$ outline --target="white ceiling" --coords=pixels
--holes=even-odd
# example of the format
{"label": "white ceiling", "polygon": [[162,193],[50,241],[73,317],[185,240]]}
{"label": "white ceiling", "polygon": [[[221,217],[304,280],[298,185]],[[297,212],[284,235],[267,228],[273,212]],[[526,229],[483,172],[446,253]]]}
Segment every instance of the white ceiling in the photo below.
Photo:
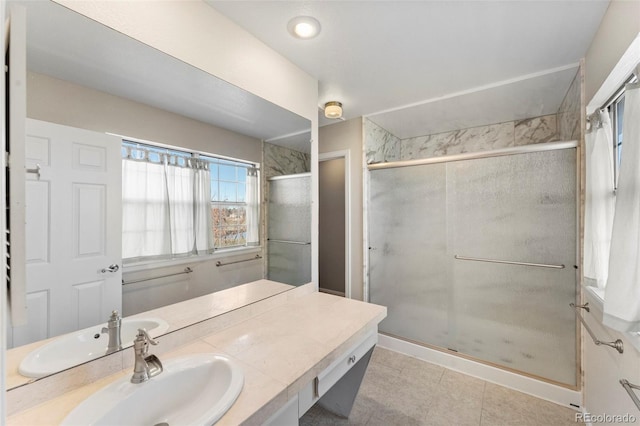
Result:
{"label": "white ceiling", "polygon": [[[408,133],[426,134],[427,129],[418,129],[416,118],[420,115],[428,128],[447,128],[459,122],[482,122],[477,109],[489,105],[504,109],[499,115],[507,121],[550,111],[559,105],[559,95],[564,96],[576,69],[572,68],[585,54],[608,5],[608,0],[544,1],[231,1],[204,0],[209,4],[319,80],[319,106],[334,99],[343,102],[345,119],[373,115],[378,120],[384,119],[377,113],[419,104],[416,111],[405,110],[409,117],[394,112],[386,121],[388,125]],[[312,40],[297,40],[287,32],[287,22],[297,15],[310,15],[319,20],[322,27],[320,35]],[[513,88],[526,88],[535,83],[544,84],[542,90],[526,92],[520,96],[506,95],[498,82],[506,82]],[[443,117],[450,121],[449,125],[437,127]],[[428,120],[423,114],[434,114],[439,118]],[[524,82],[530,74],[535,76],[533,83]],[[393,117],[405,120],[395,124]],[[535,95],[536,99],[528,99],[529,94]]]}

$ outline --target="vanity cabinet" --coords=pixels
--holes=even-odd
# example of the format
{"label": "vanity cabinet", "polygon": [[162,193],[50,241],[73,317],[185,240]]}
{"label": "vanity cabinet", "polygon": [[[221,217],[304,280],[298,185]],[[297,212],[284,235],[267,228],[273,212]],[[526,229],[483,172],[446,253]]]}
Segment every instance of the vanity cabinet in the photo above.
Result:
{"label": "vanity cabinet", "polygon": [[372,330],[333,362],[302,388],[296,396],[290,400],[267,421],[265,425],[297,425],[299,420],[316,402],[328,410],[343,417],[348,417],[356,397],[378,337],[376,330]]}

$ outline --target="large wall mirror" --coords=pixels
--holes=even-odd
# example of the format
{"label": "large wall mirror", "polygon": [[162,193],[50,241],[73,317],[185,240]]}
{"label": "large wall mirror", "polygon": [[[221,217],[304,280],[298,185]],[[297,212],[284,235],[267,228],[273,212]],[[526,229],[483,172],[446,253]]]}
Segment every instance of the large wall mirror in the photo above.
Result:
{"label": "large wall mirror", "polygon": [[[156,318],[161,307],[267,278],[284,283],[256,296],[262,299],[310,281],[310,220],[295,224],[303,228],[292,241],[278,234],[279,241],[274,241],[270,223],[282,224],[282,220],[269,220],[269,187],[277,176],[302,177],[310,170],[310,121],[53,2],[40,0],[7,2],[26,9],[27,109],[26,168],[38,171],[26,174],[26,284],[28,324],[18,327],[8,326],[7,389],[27,383],[46,374],[27,377],[16,373],[15,362],[39,345],[86,328],[104,325],[113,309],[119,310],[125,318],[151,311]],[[123,158],[132,155],[123,144],[123,137],[133,148],[152,144],[166,150],[167,161],[187,161],[171,151],[177,146],[197,158],[212,154],[217,157],[207,166],[210,174],[217,173],[216,187],[211,189],[211,223],[224,220],[225,234],[212,236],[216,239],[234,238],[239,244],[221,244],[199,256],[173,256],[153,262],[122,258],[122,214]],[[259,233],[253,240],[258,244],[247,245],[247,229],[237,222],[250,185],[257,187]],[[285,205],[272,207],[276,213],[289,208],[310,210],[309,194],[279,193]],[[80,176],[96,167],[102,171],[114,166],[116,179],[106,182]],[[105,185],[116,186],[116,210],[107,207],[111,196]],[[71,184],[65,193],[53,180],[63,175]],[[56,297],[56,286],[74,287],[71,291]],[[163,324],[166,333],[189,324]],[[81,269],[88,267],[93,277],[82,278]],[[308,270],[287,273],[286,269],[302,266]],[[257,168],[260,181],[248,182]],[[115,221],[118,232],[110,232],[110,223]],[[297,185],[298,191],[309,190],[309,185]],[[116,256],[103,254],[113,246]],[[295,250],[285,249],[295,239]],[[215,191],[228,194],[216,199]],[[300,259],[301,253],[308,253],[308,259]]]}

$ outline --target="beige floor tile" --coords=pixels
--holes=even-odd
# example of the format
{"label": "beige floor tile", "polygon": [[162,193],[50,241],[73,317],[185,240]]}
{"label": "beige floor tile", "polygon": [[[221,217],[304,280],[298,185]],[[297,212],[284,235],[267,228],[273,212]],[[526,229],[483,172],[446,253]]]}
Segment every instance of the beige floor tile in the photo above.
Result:
{"label": "beige floor tile", "polygon": [[366,373],[349,419],[340,418],[323,409],[314,407],[299,421],[301,425],[309,426],[328,425],[407,426],[417,425],[450,426],[552,426],[575,425],[575,411],[571,409],[460,373],[382,348],[376,348]]}

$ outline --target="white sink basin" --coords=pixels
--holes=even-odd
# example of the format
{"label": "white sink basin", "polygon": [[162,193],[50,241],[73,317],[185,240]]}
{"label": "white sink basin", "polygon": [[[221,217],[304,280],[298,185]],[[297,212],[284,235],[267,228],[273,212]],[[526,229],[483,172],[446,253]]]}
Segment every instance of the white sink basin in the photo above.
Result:
{"label": "white sink basin", "polygon": [[230,359],[221,355],[206,353],[170,360],[164,363],[164,372],[141,384],[132,384],[128,375],[99,390],[81,403],[63,420],[62,425],[142,425],[149,426],[162,424],[175,425],[210,425],[218,421],[234,403],[242,389],[244,382],[244,375],[240,367]]}
{"label": "white sink basin", "polygon": [[[106,323],[61,336],[29,353],[22,361],[19,366],[19,373],[24,376],[37,378],[52,374],[105,355],[108,344],[108,335],[101,333],[102,327],[107,327]],[[131,345],[139,328],[145,328],[151,336],[157,336],[165,332],[168,328],[168,323],[158,318],[134,318],[130,319],[124,318],[121,324],[121,342],[124,347]]]}

